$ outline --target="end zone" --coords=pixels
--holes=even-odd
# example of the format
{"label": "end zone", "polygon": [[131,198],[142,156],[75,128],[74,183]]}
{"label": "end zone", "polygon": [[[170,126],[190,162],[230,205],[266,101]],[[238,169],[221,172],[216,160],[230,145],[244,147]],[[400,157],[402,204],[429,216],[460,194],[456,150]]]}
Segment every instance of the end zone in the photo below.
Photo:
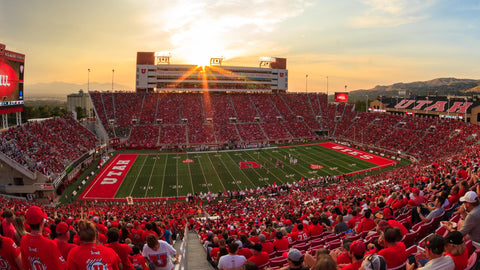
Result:
{"label": "end zone", "polygon": [[117,154],[114,158],[108,165],[104,167],[96,177],[92,180],[88,186],[80,196],[78,200],[109,200],[113,199],[118,189],[123,181],[129,170],[135,161],[138,155],[136,154]]}

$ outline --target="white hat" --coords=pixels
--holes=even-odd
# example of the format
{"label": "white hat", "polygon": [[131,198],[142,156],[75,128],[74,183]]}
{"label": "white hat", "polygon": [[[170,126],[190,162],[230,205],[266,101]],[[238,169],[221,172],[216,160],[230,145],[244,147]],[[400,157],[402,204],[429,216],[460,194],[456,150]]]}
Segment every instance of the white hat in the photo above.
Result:
{"label": "white hat", "polygon": [[461,203],[462,202],[475,203],[477,201],[478,197],[476,193],[477,192],[471,191],[467,191],[464,196],[460,198]]}

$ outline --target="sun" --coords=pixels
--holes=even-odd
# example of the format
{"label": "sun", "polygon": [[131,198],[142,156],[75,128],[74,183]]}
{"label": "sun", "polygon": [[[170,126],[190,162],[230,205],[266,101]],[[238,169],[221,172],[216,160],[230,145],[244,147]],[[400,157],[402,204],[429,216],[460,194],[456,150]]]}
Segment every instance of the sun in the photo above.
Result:
{"label": "sun", "polygon": [[205,38],[193,41],[187,46],[183,47],[184,57],[188,63],[197,65],[202,66],[206,66],[210,65],[210,59],[217,57],[221,54],[222,50],[218,47],[219,43],[214,41],[213,39]]}

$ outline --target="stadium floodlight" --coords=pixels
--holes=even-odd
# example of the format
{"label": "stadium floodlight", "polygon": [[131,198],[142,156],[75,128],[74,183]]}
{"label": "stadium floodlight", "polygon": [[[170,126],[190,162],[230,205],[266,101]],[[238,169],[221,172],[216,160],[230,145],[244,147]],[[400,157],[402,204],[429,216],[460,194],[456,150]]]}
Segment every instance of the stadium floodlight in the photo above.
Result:
{"label": "stadium floodlight", "polygon": [[170,59],[172,58],[172,54],[169,52],[156,52],[154,53],[155,59],[155,65],[164,64],[170,64]]}
{"label": "stadium floodlight", "polygon": [[224,57],[222,56],[220,57],[214,57],[210,58],[210,65],[216,65],[221,66],[224,59]]}

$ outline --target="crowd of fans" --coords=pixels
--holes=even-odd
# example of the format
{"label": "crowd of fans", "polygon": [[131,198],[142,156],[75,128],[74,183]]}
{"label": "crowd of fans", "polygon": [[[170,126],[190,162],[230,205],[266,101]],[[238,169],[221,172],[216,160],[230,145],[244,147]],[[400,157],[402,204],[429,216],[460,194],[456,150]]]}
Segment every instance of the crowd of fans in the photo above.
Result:
{"label": "crowd of fans", "polygon": [[131,206],[123,204],[108,204],[66,205],[53,208],[41,208],[28,202],[0,197],[0,202],[2,206],[1,217],[0,256],[2,264],[2,269],[130,269],[172,269],[173,262],[168,257],[179,258],[172,246],[177,237],[182,237],[187,218],[198,212],[198,208],[186,203],[162,204],[154,202]]}
{"label": "crowd of fans", "polygon": [[90,132],[70,116],[66,115],[61,117],[54,118],[41,121],[29,122],[23,125],[10,128],[0,134],[0,151],[8,157],[32,171],[36,171],[48,176],[55,177],[66,169],[68,165],[95,147],[97,141],[95,135]]}
{"label": "crowd of fans", "polygon": [[[204,209],[212,218],[195,220],[192,226],[199,232],[207,252],[207,259],[219,269],[225,269],[223,256],[241,256],[246,259],[236,259],[247,269],[360,269],[411,269],[424,266],[420,269],[473,269],[480,246],[480,202],[478,198],[480,191],[480,145],[473,145],[448,156],[426,164],[415,163],[402,168],[357,180],[350,180],[344,177],[332,177],[306,180],[288,185],[274,186],[221,194],[219,198],[228,202],[207,204]],[[256,266],[250,266],[246,261],[252,261]],[[369,264],[374,259],[375,265]]]}
{"label": "crowd of fans", "polygon": [[[332,136],[370,146],[408,153],[421,160],[405,167],[359,179],[341,176],[306,179],[298,182],[260,187],[254,190],[235,190],[191,196],[189,202],[162,204],[155,202],[132,205],[112,204],[65,205],[54,208],[40,208],[29,202],[0,198],[2,205],[0,255],[11,254],[8,262],[12,269],[37,269],[42,265],[60,269],[85,269],[86,260],[101,262],[109,269],[134,269],[136,263],[142,269],[171,269],[173,262],[166,257],[177,257],[170,245],[187,224],[198,232],[207,251],[207,259],[218,269],[375,269],[395,268],[410,269],[424,265],[422,269],[466,269],[475,263],[480,240],[480,201],[480,146],[475,142],[480,130],[478,126],[460,122],[376,114],[357,113],[347,104],[327,104],[325,94],[231,94],[113,93],[90,92],[97,112],[109,135],[128,137],[129,143],[138,145],[185,144],[189,141],[197,143],[268,140],[275,138],[309,138],[315,129],[328,129]],[[14,127],[1,134],[1,149],[4,154],[33,170],[49,175],[62,172],[67,164],[95,147],[95,137],[69,116]]]}
{"label": "crowd of fans", "polygon": [[[135,148],[141,147],[148,148],[183,145],[219,145],[227,143],[252,143],[256,142],[289,141],[303,139],[312,139],[316,137],[315,131],[323,131],[331,137],[356,142],[364,146],[384,149],[394,152],[401,152],[422,159],[438,158],[457,151],[459,143],[473,144],[475,138],[469,135],[479,131],[478,126],[462,122],[428,118],[359,112],[355,111],[352,105],[342,103],[336,104],[328,104],[325,94],[311,93],[267,93],[263,94],[213,93],[161,93],[89,92],[98,115],[110,137],[127,137],[128,146]],[[146,138],[145,131],[158,129],[160,133],[154,132],[150,138]]]}

